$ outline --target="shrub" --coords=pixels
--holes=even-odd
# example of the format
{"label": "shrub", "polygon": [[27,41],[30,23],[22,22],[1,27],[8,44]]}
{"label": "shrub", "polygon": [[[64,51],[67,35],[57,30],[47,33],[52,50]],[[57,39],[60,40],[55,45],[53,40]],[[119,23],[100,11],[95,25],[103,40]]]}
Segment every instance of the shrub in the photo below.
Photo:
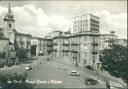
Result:
{"label": "shrub", "polygon": [[[6,74],[4,75],[0,74],[0,81],[1,89],[34,89],[34,85],[29,83],[27,83],[25,82],[27,77],[27,74],[26,73],[22,74],[14,73],[12,74]],[[10,82],[11,83],[8,82],[9,80]]]}

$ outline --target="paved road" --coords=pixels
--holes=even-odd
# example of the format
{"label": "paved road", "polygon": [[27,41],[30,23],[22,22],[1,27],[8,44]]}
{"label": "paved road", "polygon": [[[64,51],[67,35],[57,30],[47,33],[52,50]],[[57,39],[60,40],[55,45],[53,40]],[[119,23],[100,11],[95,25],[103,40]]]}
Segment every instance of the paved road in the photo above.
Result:
{"label": "paved road", "polygon": [[[49,61],[43,61],[43,63],[38,66],[33,68],[32,70],[28,72],[28,80],[31,81],[36,81],[40,80],[39,81],[44,83],[39,83],[38,82],[37,87],[46,88],[46,87],[49,88],[86,88],[84,87],[88,88],[86,87],[93,88],[95,87],[100,88],[104,88],[103,84],[92,86],[88,86],[84,84],[84,80],[86,75],[85,75],[80,72],[81,76],[79,77],[77,77],[69,76],[69,72],[72,70],[77,70],[74,67],[68,66],[64,64],[60,64],[59,62],[51,61],[47,62]],[[66,67],[67,69],[66,71],[62,71],[64,70],[61,68]],[[60,68],[62,69],[57,69]]]}

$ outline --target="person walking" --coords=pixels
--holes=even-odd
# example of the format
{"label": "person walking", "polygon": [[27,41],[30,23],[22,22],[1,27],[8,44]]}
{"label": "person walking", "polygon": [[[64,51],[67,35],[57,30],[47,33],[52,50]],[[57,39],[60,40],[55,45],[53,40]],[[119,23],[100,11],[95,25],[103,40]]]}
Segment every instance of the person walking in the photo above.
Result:
{"label": "person walking", "polygon": [[110,89],[110,82],[106,80],[106,88],[109,89]]}

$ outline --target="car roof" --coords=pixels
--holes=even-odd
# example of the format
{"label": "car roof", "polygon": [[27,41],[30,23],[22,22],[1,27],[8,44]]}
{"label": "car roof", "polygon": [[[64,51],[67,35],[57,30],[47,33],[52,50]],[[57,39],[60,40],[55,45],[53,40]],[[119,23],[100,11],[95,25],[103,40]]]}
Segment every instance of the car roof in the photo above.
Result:
{"label": "car roof", "polygon": [[73,72],[78,72],[76,71],[70,71]]}

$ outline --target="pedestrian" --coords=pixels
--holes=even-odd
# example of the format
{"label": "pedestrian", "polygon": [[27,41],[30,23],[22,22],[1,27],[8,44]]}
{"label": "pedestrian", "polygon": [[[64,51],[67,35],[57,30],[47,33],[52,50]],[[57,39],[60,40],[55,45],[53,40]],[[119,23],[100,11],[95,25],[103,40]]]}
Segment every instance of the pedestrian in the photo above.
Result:
{"label": "pedestrian", "polygon": [[36,63],[36,66],[38,66],[38,63]]}
{"label": "pedestrian", "polygon": [[110,82],[106,80],[106,88],[109,89],[110,89]]}

